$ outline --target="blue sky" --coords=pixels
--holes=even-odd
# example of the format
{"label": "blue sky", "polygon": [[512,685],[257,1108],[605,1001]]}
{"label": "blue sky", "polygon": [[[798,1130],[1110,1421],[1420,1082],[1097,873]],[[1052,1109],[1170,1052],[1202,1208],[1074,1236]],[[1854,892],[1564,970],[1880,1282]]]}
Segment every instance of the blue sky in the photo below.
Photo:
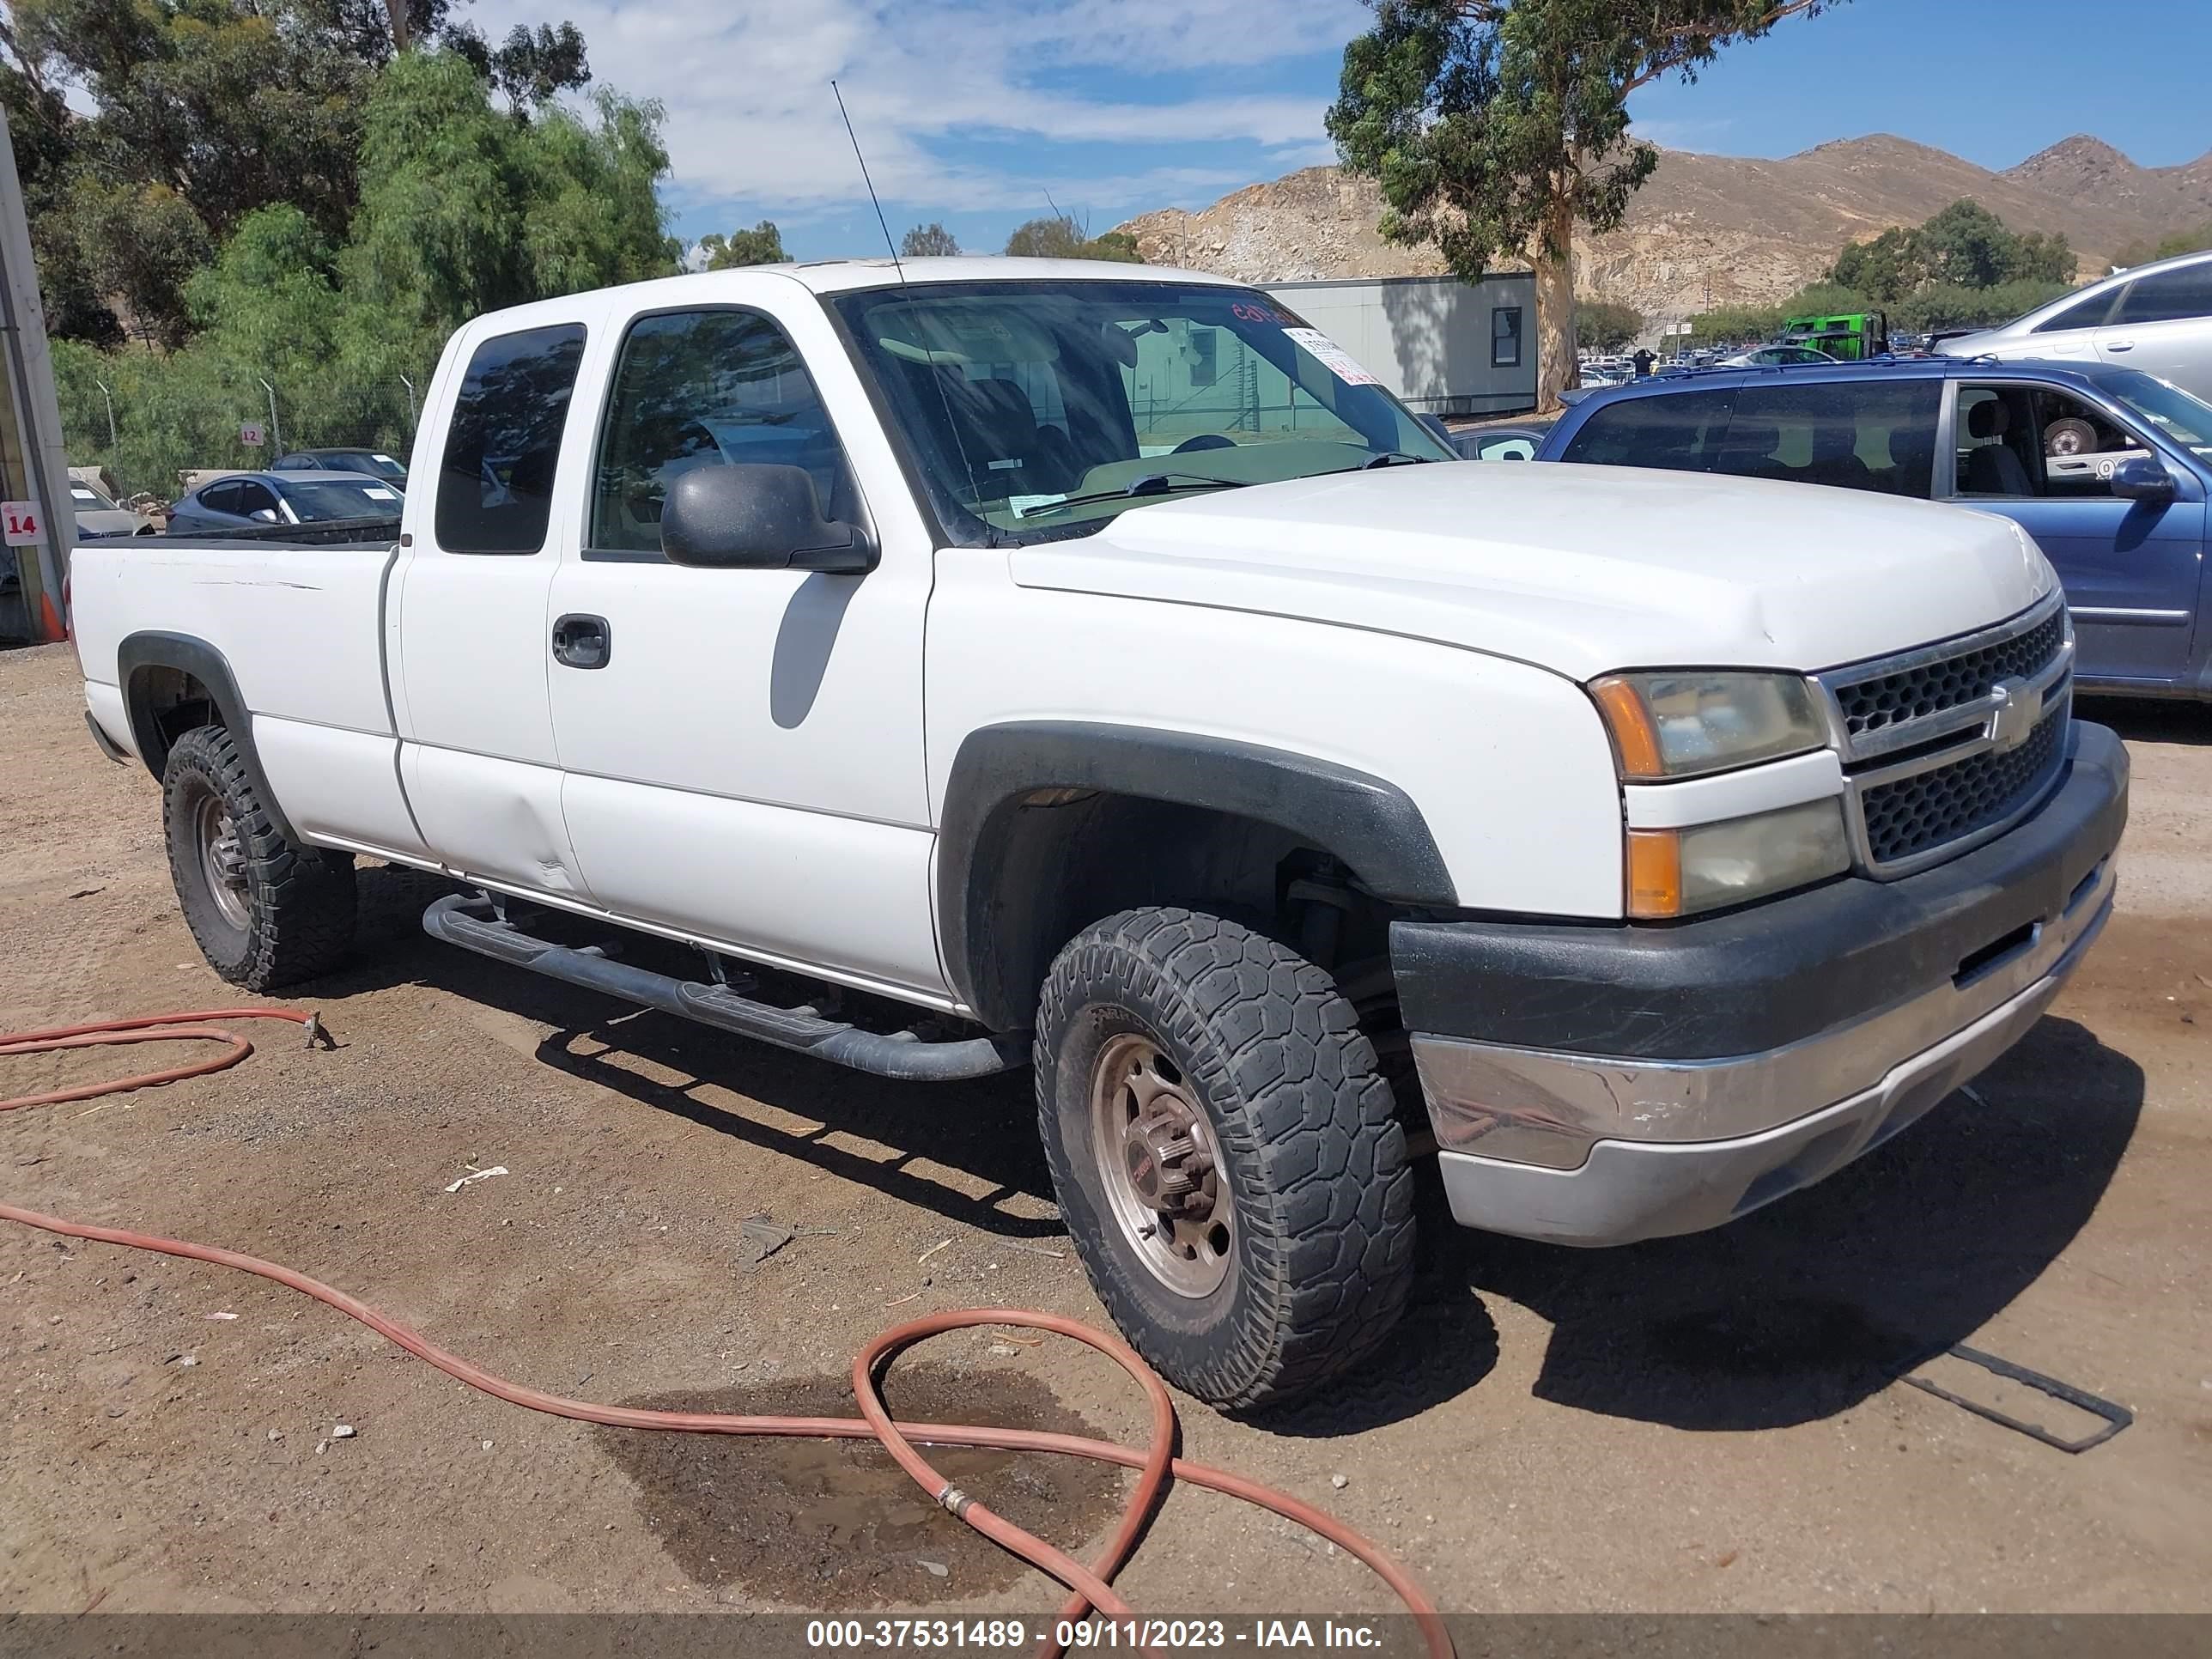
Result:
{"label": "blue sky", "polygon": [[[684,238],[773,218],[799,258],[878,252],[882,245],[827,83],[840,79],[895,234],[921,220],[942,219],[969,249],[995,252],[1012,226],[1057,204],[1103,231],[1132,213],[1158,206],[1201,207],[1237,187],[1334,158],[1321,118],[1335,90],[1343,45],[1369,15],[1357,0],[478,0],[471,14],[496,39],[513,20],[569,16],[585,31],[599,82],[664,102],[675,173],[665,194]],[[2000,169],[2075,131],[2095,133],[2148,166],[2188,161],[2212,146],[2201,87],[2212,55],[2212,0],[2148,0],[2112,9],[2080,0],[1853,0],[1822,18],[1786,22],[1765,40],[1735,49],[1693,85],[1655,84],[1632,100],[1638,131],[1670,147],[1779,157],[1833,138],[1889,131]]]}

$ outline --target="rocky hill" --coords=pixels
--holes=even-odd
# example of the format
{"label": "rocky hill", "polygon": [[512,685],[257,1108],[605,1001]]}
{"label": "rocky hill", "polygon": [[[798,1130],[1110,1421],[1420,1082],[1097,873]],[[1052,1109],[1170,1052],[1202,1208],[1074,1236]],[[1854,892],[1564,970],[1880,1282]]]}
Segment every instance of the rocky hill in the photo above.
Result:
{"label": "rocky hill", "polygon": [[[2212,154],[2180,167],[2143,168],[2100,139],[2077,134],[1999,173],[1927,146],[1886,134],[1826,143],[1778,161],[1663,151],[1658,171],[1636,198],[1620,232],[1577,238],[1578,286],[1585,295],[1632,304],[1654,319],[1678,317],[1728,301],[1772,302],[1819,276],[1846,242],[1869,239],[1891,226],[1917,224],[1960,198],[1977,199],[2016,229],[2063,233],[2081,258],[2081,275],[2098,273],[2122,247],[2212,220]],[[1382,205],[1374,183],[1324,166],[1243,188],[1197,213],[1171,209],[1143,215],[1122,225],[1152,262],[1208,268],[1256,282],[1435,272],[1442,267],[1431,251],[1386,245],[1374,229]]]}

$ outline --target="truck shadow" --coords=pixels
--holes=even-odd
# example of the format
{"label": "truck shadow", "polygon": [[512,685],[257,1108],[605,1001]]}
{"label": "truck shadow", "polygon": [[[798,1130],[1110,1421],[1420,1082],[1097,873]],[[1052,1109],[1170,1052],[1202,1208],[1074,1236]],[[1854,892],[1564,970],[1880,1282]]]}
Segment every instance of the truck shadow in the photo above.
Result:
{"label": "truck shadow", "polygon": [[2049,1268],[2094,1212],[2131,1138],[2143,1101],[2143,1073],[2134,1062],[2069,1019],[2046,1018],[1991,1071],[1893,1141],[1820,1185],[1711,1232],[1607,1251],[1578,1251],[1467,1232],[1446,1240],[1471,1286],[1531,1308],[1554,1326],[1534,1394],[1556,1404],[1685,1429],[1741,1431],[1801,1424],[1844,1411],[1979,1328]]}
{"label": "truck shadow", "polygon": [[2076,713],[2081,718],[2112,727],[2125,740],[2179,744],[2193,746],[2212,745],[2212,712],[2198,701],[2119,697],[2084,693],[2077,704]]}
{"label": "truck shadow", "polygon": [[[1035,1125],[1032,1088],[1027,1070],[966,1083],[906,1084],[876,1078],[580,989],[431,940],[419,930],[422,908],[458,887],[436,877],[394,866],[366,866],[360,872],[362,965],[318,982],[325,992],[340,995],[410,981],[555,1029],[534,1047],[537,1062],[747,1144],[784,1153],[825,1171],[992,1236],[1016,1240],[1063,1236]],[[623,957],[647,966],[696,974],[701,958],[681,947],[623,934]],[[617,931],[564,919],[538,927],[548,937],[605,938]]]}
{"label": "truck shadow", "polygon": [[[1529,1308],[1553,1327],[1534,1394],[1559,1405],[1693,1430],[1744,1431],[1796,1425],[1843,1412],[1984,1325],[2051,1265],[2094,1212],[2131,1138],[2144,1098],[2141,1068],[2070,1019],[2046,1018],[1988,1073],[1899,1137],[1820,1185],[1711,1232],[1610,1250],[1570,1250],[1455,1228],[1431,1178],[1424,1196],[1422,1261],[1407,1316],[1372,1360],[1322,1394],[1257,1417],[1256,1426],[1288,1436],[1334,1437],[1406,1420],[1480,1386],[1497,1364],[1499,1339],[1484,1299],[1494,1296]],[[419,933],[420,910],[453,885],[416,872],[375,867],[362,872],[365,967],[324,981],[337,994],[410,980],[553,1029],[532,1051],[537,1062],[993,1236],[1014,1239],[1060,1237],[1025,1072],[964,1084],[896,1084],[626,1005],[432,942]],[[661,948],[625,939],[626,957]]]}

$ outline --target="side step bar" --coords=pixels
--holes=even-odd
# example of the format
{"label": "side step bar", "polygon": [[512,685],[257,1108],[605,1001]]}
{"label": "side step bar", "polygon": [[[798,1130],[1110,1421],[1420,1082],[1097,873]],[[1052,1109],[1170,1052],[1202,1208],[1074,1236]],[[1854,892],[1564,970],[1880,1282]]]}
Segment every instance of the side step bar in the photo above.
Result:
{"label": "side step bar", "polygon": [[432,902],[422,915],[423,930],[434,938],[550,977],[698,1022],[732,1034],[804,1053],[878,1076],[905,1081],[953,1081],[988,1076],[1029,1062],[1026,1034],[996,1035],[956,1041],[926,1041],[910,1031],[881,1035],[822,1017],[811,1007],[783,1008],[744,997],[726,986],[684,981],[611,961],[600,947],[570,948],[533,938],[498,919],[484,899],[454,894]]}

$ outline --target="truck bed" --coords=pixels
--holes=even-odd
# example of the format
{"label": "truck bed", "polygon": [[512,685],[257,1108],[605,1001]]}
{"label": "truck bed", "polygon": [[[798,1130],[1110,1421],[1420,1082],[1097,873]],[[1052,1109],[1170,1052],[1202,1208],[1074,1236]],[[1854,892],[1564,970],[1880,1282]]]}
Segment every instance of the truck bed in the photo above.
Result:
{"label": "truck bed", "polygon": [[118,668],[126,640],[140,633],[182,635],[208,642],[222,656],[251,723],[261,759],[296,829],[314,836],[334,825],[358,826],[366,799],[406,817],[395,778],[397,733],[386,685],[385,608],[398,543],[322,544],[299,540],[142,538],[80,547],[72,562],[70,598],[79,654],[86,672],[88,707],[102,729],[122,747],[138,752]]}

